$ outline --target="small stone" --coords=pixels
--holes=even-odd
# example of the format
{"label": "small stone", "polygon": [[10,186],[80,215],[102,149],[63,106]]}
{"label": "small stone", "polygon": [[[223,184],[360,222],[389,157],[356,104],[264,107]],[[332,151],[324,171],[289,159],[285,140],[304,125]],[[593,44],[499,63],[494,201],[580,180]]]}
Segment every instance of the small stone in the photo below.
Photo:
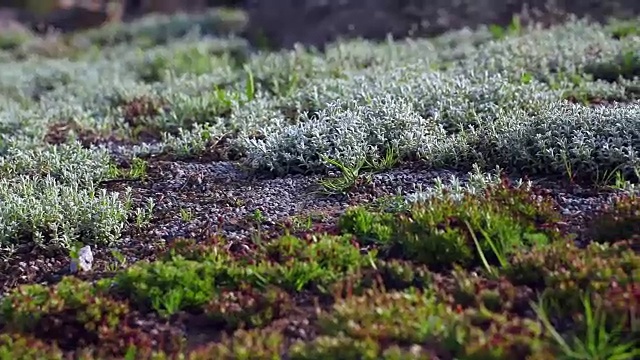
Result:
{"label": "small stone", "polygon": [[70,273],[76,273],[78,270],[78,266],[84,271],[90,271],[92,267],[93,260],[93,255],[91,249],[89,245],[83,247],[79,250],[77,259],[71,259],[70,268]]}

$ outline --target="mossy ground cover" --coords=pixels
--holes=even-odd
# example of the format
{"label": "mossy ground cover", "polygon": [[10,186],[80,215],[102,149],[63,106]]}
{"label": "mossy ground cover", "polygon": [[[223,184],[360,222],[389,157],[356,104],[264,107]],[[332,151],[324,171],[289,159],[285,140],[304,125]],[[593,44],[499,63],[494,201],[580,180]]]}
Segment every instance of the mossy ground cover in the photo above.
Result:
{"label": "mossy ground cover", "polygon": [[[640,105],[638,88],[640,40],[637,21],[602,25],[576,20],[547,29],[533,28],[498,31],[495,27],[450,32],[438,38],[380,43],[356,40],[333,43],[322,52],[301,47],[291,51],[268,52],[250,48],[243,40],[223,31],[238,18],[225,11],[198,16],[202,32],[188,31],[184,16],[156,18],[57,39],[24,38],[3,53],[0,68],[0,284],[0,359],[640,359],[640,195],[637,191]],[[82,245],[91,245],[95,259],[91,270],[70,274],[69,263]],[[60,52],[34,51],[44,45],[61,47]]]}

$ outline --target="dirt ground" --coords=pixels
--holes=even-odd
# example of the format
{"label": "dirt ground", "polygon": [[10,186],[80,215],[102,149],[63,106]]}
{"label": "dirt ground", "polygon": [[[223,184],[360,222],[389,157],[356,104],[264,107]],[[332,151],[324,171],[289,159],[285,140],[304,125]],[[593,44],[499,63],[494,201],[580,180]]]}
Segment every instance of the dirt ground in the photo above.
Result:
{"label": "dirt ground", "polygon": [[640,13],[640,2],[632,0],[591,0],[579,1],[557,0],[331,0],[226,0],[194,1],[168,0],[142,1],[122,0],[122,11],[115,15],[103,9],[78,10],[79,5],[55,11],[36,21],[33,15],[27,11],[0,7],[0,25],[7,30],[7,24],[14,23],[42,23],[51,25],[64,31],[97,26],[115,19],[132,19],[150,12],[199,11],[208,6],[242,9],[247,12],[250,20],[245,35],[256,46],[274,48],[291,48],[296,43],[319,47],[340,37],[360,37],[379,40],[390,34],[395,38],[403,38],[409,36],[434,36],[452,29],[490,24],[507,25],[517,13],[525,24],[532,21],[550,24],[565,20],[569,13],[603,22],[609,17],[624,18],[636,16]]}
{"label": "dirt ground", "polygon": [[342,36],[384,39],[389,32],[395,37],[436,35],[449,30],[488,24],[507,25],[515,14],[521,14],[523,22],[534,21],[549,24],[563,19],[569,14],[574,14],[580,17],[589,17],[602,22],[609,17],[625,18],[640,14],[640,2],[634,0],[578,1],[556,0],[346,0],[247,0],[246,8],[251,19],[248,31],[252,40],[256,42],[267,42],[274,47],[291,47],[297,42],[321,47],[325,43]]}

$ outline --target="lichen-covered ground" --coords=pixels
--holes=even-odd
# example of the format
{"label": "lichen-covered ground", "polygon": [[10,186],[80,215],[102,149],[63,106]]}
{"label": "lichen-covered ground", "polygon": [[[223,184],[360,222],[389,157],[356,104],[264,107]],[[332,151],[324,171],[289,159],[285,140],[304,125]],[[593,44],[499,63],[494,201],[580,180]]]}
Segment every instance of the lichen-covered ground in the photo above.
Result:
{"label": "lichen-covered ground", "polygon": [[[227,33],[239,19],[234,13],[215,11],[189,18],[183,16],[146,18],[134,23],[44,40],[23,35],[0,35],[0,341],[1,359],[640,359],[640,175],[640,21],[599,25],[576,20],[547,29],[489,27],[451,32],[437,38],[378,43],[356,40],[333,43],[322,52],[301,48],[269,54]],[[95,256],[91,270],[70,273],[70,263],[87,244]]]}

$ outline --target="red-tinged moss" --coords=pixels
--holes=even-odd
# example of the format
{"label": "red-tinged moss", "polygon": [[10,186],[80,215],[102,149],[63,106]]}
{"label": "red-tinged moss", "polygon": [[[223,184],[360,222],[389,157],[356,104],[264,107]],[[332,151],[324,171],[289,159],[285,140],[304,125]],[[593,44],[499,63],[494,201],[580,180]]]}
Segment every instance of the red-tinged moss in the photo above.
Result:
{"label": "red-tinged moss", "polygon": [[[346,282],[352,286],[354,290],[372,288],[380,286],[389,291],[394,290],[404,290],[411,287],[420,288],[424,288],[429,286],[433,280],[434,274],[428,270],[427,266],[416,265],[408,261],[396,260],[379,260],[376,261],[373,269],[367,269],[346,280]],[[336,284],[337,288],[344,287],[345,283]]]}
{"label": "red-tinged moss", "polygon": [[[499,207],[504,207],[510,213],[524,223],[540,226],[552,225],[561,220],[561,216],[556,208],[555,203],[551,197],[538,194],[526,187],[519,187],[513,186],[507,178],[503,178],[502,182],[497,185],[491,185],[486,188],[482,197],[490,202],[494,203]],[[552,237],[558,235],[556,231],[550,226],[548,230]]]}
{"label": "red-tinged moss", "polygon": [[239,328],[247,328],[262,327],[274,320],[288,315],[293,309],[293,301],[287,293],[276,287],[269,287],[265,289],[257,289],[246,286],[242,286],[239,291],[224,291],[215,297],[209,304],[204,307],[205,314],[213,323],[218,328],[222,327],[227,330],[236,330]]}
{"label": "red-tinged moss", "polygon": [[611,204],[602,208],[599,213],[589,222],[587,235],[595,241],[612,243],[617,241],[631,239],[640,235],[640,198],[635,195],[622,195],[615,198]]}
{"label": "red-tinged moss", "polygon": [[21,335],[17,333],[4,333],[0,335],[0,359],[41,360],[60,360],[64,359],[64,355],[60,348],[55,345],[51,345],[44,342],[29,335]]}
{"label": "red-tinged moss", "polygon": [[289,353],[291,360],[319,360],[342,359],[348,360],[365,359],[379,359],[381,355],[382,351],[380,344],[371,339],[356,340],[346,337],[330,337],[322,336],[309,343],[304,343],[300,342],[292,345]]}
{"label": "red-tinged moss", "polygon": [[640,282],[627,283],[626,285],[620,286],[617,282],[612,282],[602,295],[596,294],[596,301],[603,304],[604,310],[607,314],[612,326],[621,326],[623,331],[635,334],[635,336],[640,336]]}
{"label": "red-tinged moss", "polygon": [[614,281],[620,286],[640,282],[640,255],[636,254],[628,242],[610,245],[593,243],[583,250],[571,243],[553,245],[514,255],[511,259],[509,264],[502,272],[504,276],[516,285],[528,286],[539,291],[544,291],[550,299],[554,299],[562,303],[561,310],[568,313],[579,311],[582,307],[580,299],[585,292],[604,294]]}
{"label": "red-tinged moss", "polygon": [[331,310],[320,313],[318,320],[318,324],[321,334],[331,336],[337,336],[341,334],[357,339],[373,339],[381,343],[398,343],[408,344],[428,342],[446,343],[453,347],[460,346],[455,342],[461,330],[461,319],[459,314],[430,294],[414,289],[410,289],[404,292],[385,292],[369,288],[362,296],[349,296],[337,299]]}
{"label": "red-tinged moss", "polygon": [[434,359],[438,358],[435,350],[431,350],[426,346],[417,345],[405,346],[392,345],[385,347],[371,339],[355,340],[351,338],[343,336],[330,337],[328,336],[321,336],[310,342],[298,342],[293,344],[290,348],[288,354],[289,358],[293,360],[331,360],[335,359],[354,360],[393,360]]}
{"label": "red-tinged moss", "polygon": [[471,326],[463,351],[458,357],[472,360],[489,359],[502,360],[527,358],[541,352],[549,354],[551,350],[547,342],[541,326],[537,321],[520,317],[511,317],[494,313],[485,313],[481,310],[470,309],[465,312],[465,318],[482,326]]}
{"label": "red-tinged moss", "polygon": [[425,288],[430,285],[433,279],[433,273],[430,272],[426,266],[413,264],[410,262],[397,260],[385,261],[380,260],[376,265],[376,269],[384,285],[387,290],[403,290],[410,287]]}
{"label": "red-tinged moss", "polygon": [[94,349],[95,354],[102,356],[121,356],[128,346],[132,345],[145,349],[160,347],[172,351],[178,350],[181,346],[180,335],[158,332],[153,335],[134,323],[136,314],[127,303],[116,299],[98,290],[91,284],[74,277],[66,277],[59,283],[49,288],[39,285],[27,285],[16,289],[3,300],[0,315],[0,323],[5,331],[11,331],[29,333],[44,341],[57,344],[66,352],[85,348]]}
{"label": "red-tinged moss", "polygon": [[125,121],[132,126],[138,125],[138,121],[155,116],[160,115],[167,103],[161,99],[154,98],[147,96],[138,96],[121,104],[120,107],[123,113]]}
{"label": "red-tinged moss", "polygon": [[437,356],[437,350],[431,349],[426,345],[422,346],[413,344],[415,345],[404,347],[393,345],[385,349],[382,353],[379,358],[386,360],[423,360],[427,359],[431,360],[441,358]]}
{"label": "red-tinged moss", "polygon": [[74,348],[98,343],[103,334],[115,331],[123,319],[130,311],[127,304],[96,292],[92,285],[72,277],[67,277],[51,288],[35,285],[22,286],[13,292],[3,301],[0,321],[6,328],[17,331],[32,332],[41,338],[56,341],[64,348]]}
{"label": "red-tinged moss", "polygon": [[168,110],[168,104],[165,100],[148,96],[139,96],[132,99],[126,100],[119,104],[119,109],[124,119],[125,123],[129,126],[132,131],[134,138],[144,141],[156,141],[162,138],[161,132],[169,129],[161,129],[158,122],[151,120]]}
{"label": "red-tinged moss", "polygon": [[159,257],[161,260],[168,261],[177,256],[182,256],[185,260],[202,261],[207,259],[211,260],[224,259],[230,258],[230,255],[225,247],[226,243],[224,239],[217,237],[213,237],[206,240],[196,242],[194,239],[177,239],[173,240],[164,252]]}
{"label": "red-tinged moss", "polygon": [[122,356],[129,352],[132,347],[137,349],[137,354],[143,357],[158,351],[162,351],[171,356],[181,353],[184,349],[186,344],[185,339],[181,331],[168,327],[160,322],[158,327],[148,328],[144,327],[135,320],[118,328],[116,332],[108,332],[102,335],[101,341],[96,347],[100,356]]}
{"label": "red-tinged moss", "polygon": [[490,279],[484,278],[461,269],[456,269],[448,276],[439,276],[435,277],[433,287],[441,300],[454,308],[460,309],[475,308],[483,307],[494,313],[509,313],[522,315],[529,310],[529,302],[534,299],[534,292],[529,288],[525,286],[516,286],[506,278]]}
{"label": "red-tinged moss", "polygon": [[186,359],[191,360],[208,360],[212,359],[227,360],[245,359],[266,360],[280,359],[282,355],[286,350],[285,338],[281,333],[274,331],[256,329],[247,331],[243,330],[239,330],[229,337],[225,337],[222,341],[203,346],[191,352],[187,355]]}

